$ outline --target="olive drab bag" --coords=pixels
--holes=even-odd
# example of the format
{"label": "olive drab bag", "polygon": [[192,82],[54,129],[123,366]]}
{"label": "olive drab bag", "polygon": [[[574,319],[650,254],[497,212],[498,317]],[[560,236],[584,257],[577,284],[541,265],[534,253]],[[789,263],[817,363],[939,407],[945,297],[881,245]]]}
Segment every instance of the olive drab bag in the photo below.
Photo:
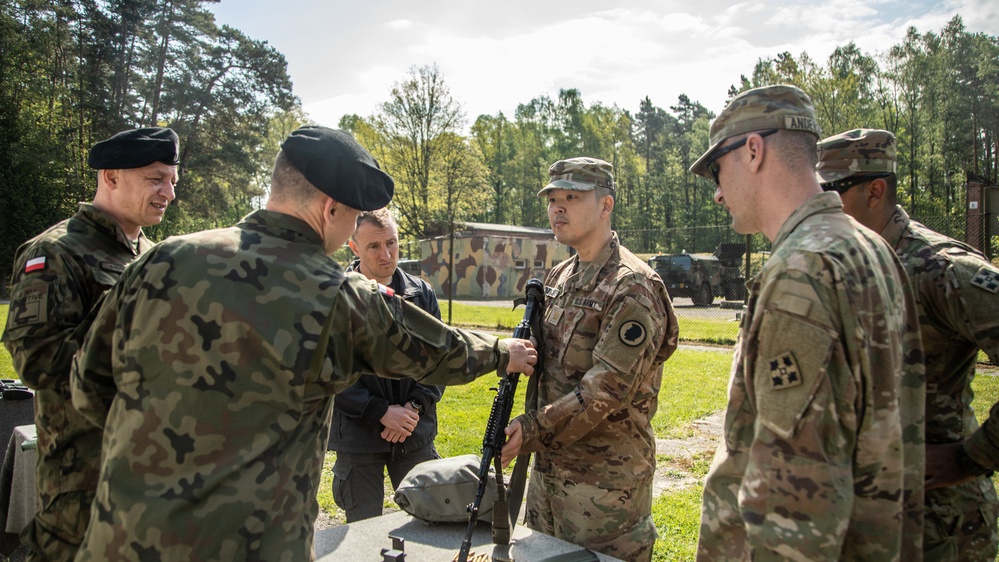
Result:
{"label": "olive drab bag", "polygon": [[[471,454],[432,460],[419,463],[404,477],[394,495],[394,501],[406,512],[427,523],[458,523],[467,522],[468,515],[467,507],[475,497],[479,483],[477,475],[480,462],[479,456]],[[493,504],[497,496],[494,470],[490,468],[488,475],[489,480],[479,511],[479,520],[491,521]]]}

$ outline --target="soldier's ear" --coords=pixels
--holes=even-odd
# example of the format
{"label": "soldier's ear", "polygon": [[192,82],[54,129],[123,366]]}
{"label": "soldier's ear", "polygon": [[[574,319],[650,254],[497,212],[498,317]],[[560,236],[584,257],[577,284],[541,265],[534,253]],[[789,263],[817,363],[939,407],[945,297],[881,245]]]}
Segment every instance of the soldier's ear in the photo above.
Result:
{"label": "soldier's ear", "polygon": [[887,184],[885,180],[881,178],[877,178],[868,183],[868,199],[867,203],[869,208],[874,208],[879,206],[885,200],[885,196],[887,189]]}
{"label": "soldier's ear", "polygon": [[112,169],[103,169],[98,171],[102,178],[104,183],[111,189],[116,189],[118,186],[118,181],[120,177],[120,170]]}
{"label": "soldier's ear", "polygon": [[602,214],[606,215],[610,214],[614,207],[615,202],[614,197],[610,195],[603,196],[602,207]]}

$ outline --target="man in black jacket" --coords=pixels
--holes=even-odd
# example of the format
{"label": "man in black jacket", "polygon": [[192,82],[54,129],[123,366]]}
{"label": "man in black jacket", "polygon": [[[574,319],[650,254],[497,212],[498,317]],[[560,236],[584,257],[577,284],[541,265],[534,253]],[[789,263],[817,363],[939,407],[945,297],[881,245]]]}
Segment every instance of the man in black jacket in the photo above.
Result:
{"label": "man in black jacket", "polygon": [[[362,376],[358,382],[335,397],[329,448],[337,453],[334,469],[333,492],[334,502],[346,512],[347,523],[381,515],[384,495],[384,472],[387,467],[394,490],[413,466],[424,461],[439,458],[433,444],[437,432],[436,405],[443,393],[442,387],[422,385],[411,379],[391,380],[371,374]],[[398,268],[398,231],[394,220],[386,209],[359,214],[354,234],[348,243],[357,258],[348,269],[375,281],[439,319],[441,315],[436,295],[426,282]]]}

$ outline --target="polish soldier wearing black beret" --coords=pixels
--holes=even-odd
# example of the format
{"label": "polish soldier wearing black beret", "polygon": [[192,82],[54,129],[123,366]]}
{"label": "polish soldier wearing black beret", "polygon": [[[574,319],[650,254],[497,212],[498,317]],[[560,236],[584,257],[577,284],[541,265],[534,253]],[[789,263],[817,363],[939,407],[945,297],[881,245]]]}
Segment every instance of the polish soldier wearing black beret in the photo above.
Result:
{"label": "polish soldier wearing black beret", "polygon": [[393,195],[393,181],[349,134],[322,127],[302,127],[286,138],[276,159],[266,208],[254,211],[233,227],[173,237],[158,245],[129,268],[101,305],[71,371],[73,406],[105,432],[96,500],[78,560],[141,559],[151,552],[166,560],[313,560],[313,524],[318,513],[317,492],[325,454],[334,397],[368,372],[391,378],[410,377],[426,384],[462,384],[493,370],[530,373],[537,357],[529,341],[453,329],[361,274],[347,273],[329,256],[352,235],[359,212],[386,207]]}
{"label": "polish soldier wearing black beret", "polygon": [[118,280],[126,265],[152,246],[142,233],[142,227],[159,224],[169,203],[174,199],[177,180],[178,137],[172,129],[155,127],[126,130],[93,145],[87,163],[97,171],[97,192],[91,204],[80,203],[77,213],[23,244],[16,253],[13,275],[13,292],[3,341],[13,358],[14,367],[22,381],[35,391],[35,419],[38,437],[38,461],[36,469],[38,512],[22,534],[22,541],[32,548],[31,558],[56,561],[72,560],[84,534],[96,485],[102,434],[70,406],[69,366],[80,341],[71,336],[103,294]]}

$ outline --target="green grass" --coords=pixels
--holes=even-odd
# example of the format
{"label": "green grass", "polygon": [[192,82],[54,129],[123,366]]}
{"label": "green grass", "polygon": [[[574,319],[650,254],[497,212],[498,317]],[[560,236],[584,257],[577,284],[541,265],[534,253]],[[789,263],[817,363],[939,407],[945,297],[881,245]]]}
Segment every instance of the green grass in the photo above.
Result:
{"label": "green grass", "polygon": [[681,490],[662,494],[653,501],[652,513],[659,535],[654,547],[653,560],[657,562],[689,561],[695,558],[697,541],[699,530],[703,486],[698,485]]}
{"label": "green grass", "polygon": [[702,319],[685,317],[678,317],[680,342],[697,343],[704,343],[731,346],[735,344],[739,326],[739,322]]}
{"label": "green grass", "polygon": [[659,407],[653,422],[654,431],[659,438],[684,438],[692,434],[692,422],[723,409],[727,401],[726,391],[731,363],[731,353],[723,351],[698,351],[679,348],[664,366],[663,378],[659,398]]}
{"label": "green grass", "polygon": [[[0,378],[7,379],[19,379],[14,369],[11,356],[3,345],[0,345]],[[2,304],[0,307],[0,335],[1,337],[5,328],[8,314],[9,304]]]}
{"label": "green grass", "polygon": [[[502,307],[483,305],[471,305],[463,303],[454,303],[451,324],[457,326],[511,332],[523,318],[524,307],[513,310]],[[734,345],[739,327],[737,322],[726,320],[714,320],[683,317],[679,317],[680,339],[686,342],[695,342],[722,345]],[[448,302],[441,301],[442,318],[447,322],[448,314]]]}
{"label": "green grass", "polygon": [[[525,308],[521,306],[513,310],[503,307],[483,305],[470,305],[462,303],[454,303],[451,319],[451,325],[465,327],[476,327],[481,329],[500,330],[507,332],[511,332],[523,318]],[[447,323],[448,317],[448,302],[445,300],[440,302],[442,319]]]}

